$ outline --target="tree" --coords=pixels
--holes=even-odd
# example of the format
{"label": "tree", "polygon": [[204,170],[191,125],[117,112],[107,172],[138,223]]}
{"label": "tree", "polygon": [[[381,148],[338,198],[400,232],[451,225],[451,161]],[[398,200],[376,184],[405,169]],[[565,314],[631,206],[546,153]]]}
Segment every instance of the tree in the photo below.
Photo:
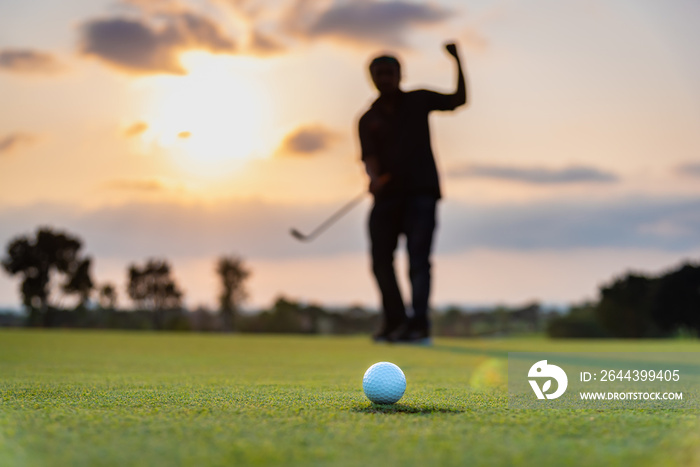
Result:
{"label": "tree", "polygon": [[85,260],[79,261],[68,281],[63,285],[63,289],[66,293],[79,295],[79,306],[83,308],[85,307],[89,299],[90,294],[94,287],[94,284],[90,275],[91,258],[86,258]]}
{"label": "tree", "polygon": [[587,302],[579,305],[573,305],[566,314],[552,317],[547,324],[547,334],[553,338],[600,338],[608,336],[595,316],[596,304]]}
{"label": "tree", "polygon": [[245,281],[249,276],[250,272],[245,266],[241,257],[231,256],[229,257],[221,257],[217,262],[216,271],[221,281],[221,292],[219,296],[219,304],[223,322],[224,330],[229,333],[233,330],[235,318],[240,309],[240,306],[247,297],[247,293],[244,285]]}
{"label": "tree", "polygon": [[661,329],[669,333],[681,328],[693,330],[700,335],[700,267],[689,264],[683,264],[680,268],[662,276],[658,280],[658,284],[652,307],[651,314],[655,321]]}
{"label": "tree", "polygon": [[614,337],[630,338],[659,337],[663,334],[652,318],[652,305],[655,295],[658,279],[651,278],[641,275],[629,274],[601,288],[601,299],[595,309],[595,315],[604,329]]}
{"label": "tree", "polygon": [[3,268],[12,276],[22,275],[21,293],[24,305],[30,312],[30,322],[46,326],[50,324],[49,311],[51,307],[51,277],[56,273],[63,276],[63,283],[59,288],[67,295],[77,294],[82,305],[86,304],[93,286],[90,271],[91,258],[79,256],[82,242],[78,237],[59,231],[54,231],[49,227],[38,228],[35,238],[20,236],[11,240],[7,247],[6,256],[2,261]]}
{"label": "tree", "polygon": [[110,283],[105,283],[100,287],[99,292],[99,296],[98,301],[100,308],[104,309],[108,309],[112,310],[116,308],[117,304],[117,297],[116,288]]}
{"label": "tree", "polygon": [[128,284],[127,291],[129,296],[138,308],[152,312],[155,329],[162,329],[164,324],[164,315],[166,310],[175,310],[181,307],[182,292],[171,276],[171,267],[165,259],[151,259],[142,267],[132,264],[128,271]]}
{"label": "tree", "polygon": [[267,321],[266,325],[265,332],[282,333],[300,333],[304,332],[303,327],[303,319],[302,314],[303,306],[298,302],[282,297],[278,297],[273,306],[269,311],[264,313]]}

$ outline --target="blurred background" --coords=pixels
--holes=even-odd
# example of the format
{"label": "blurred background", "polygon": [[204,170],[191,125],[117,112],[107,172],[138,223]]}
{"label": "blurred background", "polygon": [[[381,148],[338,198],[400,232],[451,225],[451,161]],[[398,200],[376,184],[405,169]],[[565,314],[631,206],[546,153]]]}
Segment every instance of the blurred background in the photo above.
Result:
{"label": "blurred background", "polygon": [[[370,273],[365,226],[369,200],[312,243],[302,245],[289,235],[290,226],[307,232],[366,186],[356,133],[357,120],[376,97],[366,70],[370,57],[390,50],[403,61],[403,89],[428,88],[448,93],[455,85],[455,70],[441,47],[446,40],[458,41],[469,84],[470,105],[455,112],[432,115],[432,137],[444,188],[435,254],[433,306],[440,311],[498,309],[507,315],[538,307],[541,316],[575,307],[592,310],[604,288],[636,276],[647,282],[631,297],[644,297],[654,282],[700,257],[700,28],[700,3],[688,0],[661,3],[650,0],[484,1],[126,0],[0,1],[0,243],[6,271],[0,274],[0,309],[33,308],[183,308],[215,311],[230,306],[240,314],[287,304],[361,310],[377,308],[378,294]],[[42,226],[48,229],[47,243],[69,250],[73,263],[44,265],[45,273],[11,262],[10,245],[24,237],[26,247],[36,246]],[[147,302],[135,292],[139,277],[162,279],[165,302]],[[227,295],[224,264],[234,265]],[[31,295],[43,275],[47,289]]]}

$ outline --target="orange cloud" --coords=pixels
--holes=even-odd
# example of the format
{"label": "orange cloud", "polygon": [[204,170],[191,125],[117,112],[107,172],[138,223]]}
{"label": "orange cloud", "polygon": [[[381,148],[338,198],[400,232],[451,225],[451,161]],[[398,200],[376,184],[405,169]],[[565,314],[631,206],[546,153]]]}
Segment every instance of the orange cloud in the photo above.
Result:
{"label": "orange cloud", "polygon": [[143,133],[148,129],[148,125],[144,122],[139,121],[134,123],[124,130],[124,136],[131,137],[139,135]]}
{"label": "orange cloud", "polygon": [[193,12],[182,11],[157,15],[159,26],[148,20],[123,17],[91,20],[81,25],[81,53],[87,56],[93,56],[114,67],[127,72],[137,74],[187,74],[179,60],[179,53],[188,50],[204,50],[214,53],[234,53],[235,45],[218,24],[211,19]]}
{"label": "orange cloud", "polygon": [[489,45],[489,41],[474,27],[469,27],[463,31],[460,37],[460,45],[464,45],[464,46],[472,51],[479,52],[483,52],[488,49]]}
{"label": "orange cloud", "polygon": [[159,179],[141,179],[143,180],[135,179],[121,179],[117,180],[114,180],[105,184],[106,188],[117,190],[149,192],[156,192],[164,190],[165,188],[164,184]]}
{"label": "orange cloud", "polygon": [[266,55],[284,52],[286,48],[281,42],[269,35],[261,32],[260,30],[254,29],[251,34],[248,46],[251,52],[261,55]]}
{"label": "orange cloud", "polygon": [[249,46],[252,52],[261,53],[279,52],[284,50],[284,45],[294,40],[309,41],[327,39],[336,39],[345,43],[378,46],[405,46],[407,37],[413,28],[439,25],[449,19],[454,13],[433,3],[426,4],[401,0],[365,0],[353,2],[314,2],[307,0],[282,0],[275,3],[263,0],[228,0],[224,2],[250,24],[254,25]]}
{"label": "orange cloud", "polygon": [[0,154],[5,154],[17,150],[18,147],[32,143],[36,140],[36,136],[27,133],[15,132],[16,133],[11,133],[1,138],[0,139]]}
{"label": "orange cloud", "polygon": [[394,1],[383,2],[377,1],[364,1],[335,4],[324,12],[303,32],[310,37],[332,37],[351,42],[369,43],[374,45],[401,46],[405,45],[405,36],[410,27],[435,25],[448,19],[450,15],[449,11],[435,5]]}
{"label": "orange cloud", "polygon": [[316,125],[299,128],[285,137],[278,151],[281,154],[306,155],[313,155],[329,147],[337,137],[335,133],[321,126]]}
{"label": "orange cloud", "polygon": [[63,67],[55,57],[49,53],[24,49],[6,49],[0,51],[0,70],[17,73],[32,74],[54,74],[61,71]]}

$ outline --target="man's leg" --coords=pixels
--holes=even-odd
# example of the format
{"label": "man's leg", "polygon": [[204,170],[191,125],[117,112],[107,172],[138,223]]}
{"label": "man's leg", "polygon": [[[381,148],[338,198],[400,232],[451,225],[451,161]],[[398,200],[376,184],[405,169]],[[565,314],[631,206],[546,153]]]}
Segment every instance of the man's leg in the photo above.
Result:
{"label": "man's leg", "polygon": [[430,196],[414,196],[409,198],[405,208],[404,223],[404,232],[406,236],[409,259],[409,272],[412,288],[412,306],[414,314],[411,319],[410,330],[417,331],[417,335],[429,335],[430,326],[428,312],[431,284],[431,265],[430,258],[434,231],[436,226],[436,210],[437,198]]}
{"label": "man's leg", "polygon": [[371,243],[372,265],[374,275],[381,293],[384,319],[383,327],[375,337],[386,338],[406,321],[406,315],[405,308],[397,281],[394,268],[394,255],[401,230],[402,202],[396,199],[376,200],[370,215],[369,228]]}

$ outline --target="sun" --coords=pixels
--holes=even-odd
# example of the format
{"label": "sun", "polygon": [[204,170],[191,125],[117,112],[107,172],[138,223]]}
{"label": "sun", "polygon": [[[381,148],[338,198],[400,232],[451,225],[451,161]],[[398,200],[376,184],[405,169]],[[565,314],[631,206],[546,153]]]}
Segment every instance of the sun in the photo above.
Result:
{"label": "sun", "polygon": [[144,138],[167,150],[170,155],[188,171],[202,173],[216,173],[227,167],[239,165],[249,159],[266,155],[271,150],[269,141],[271,114],[271,106],[265,89],[255,80],[255,64],[244,58],[219,56],[202,53],[190,53],[182,55],[182,61],[189,73],[184,76],[155,76],[150,83],[152,90],[143,117],[149,128],[144,134]]}

